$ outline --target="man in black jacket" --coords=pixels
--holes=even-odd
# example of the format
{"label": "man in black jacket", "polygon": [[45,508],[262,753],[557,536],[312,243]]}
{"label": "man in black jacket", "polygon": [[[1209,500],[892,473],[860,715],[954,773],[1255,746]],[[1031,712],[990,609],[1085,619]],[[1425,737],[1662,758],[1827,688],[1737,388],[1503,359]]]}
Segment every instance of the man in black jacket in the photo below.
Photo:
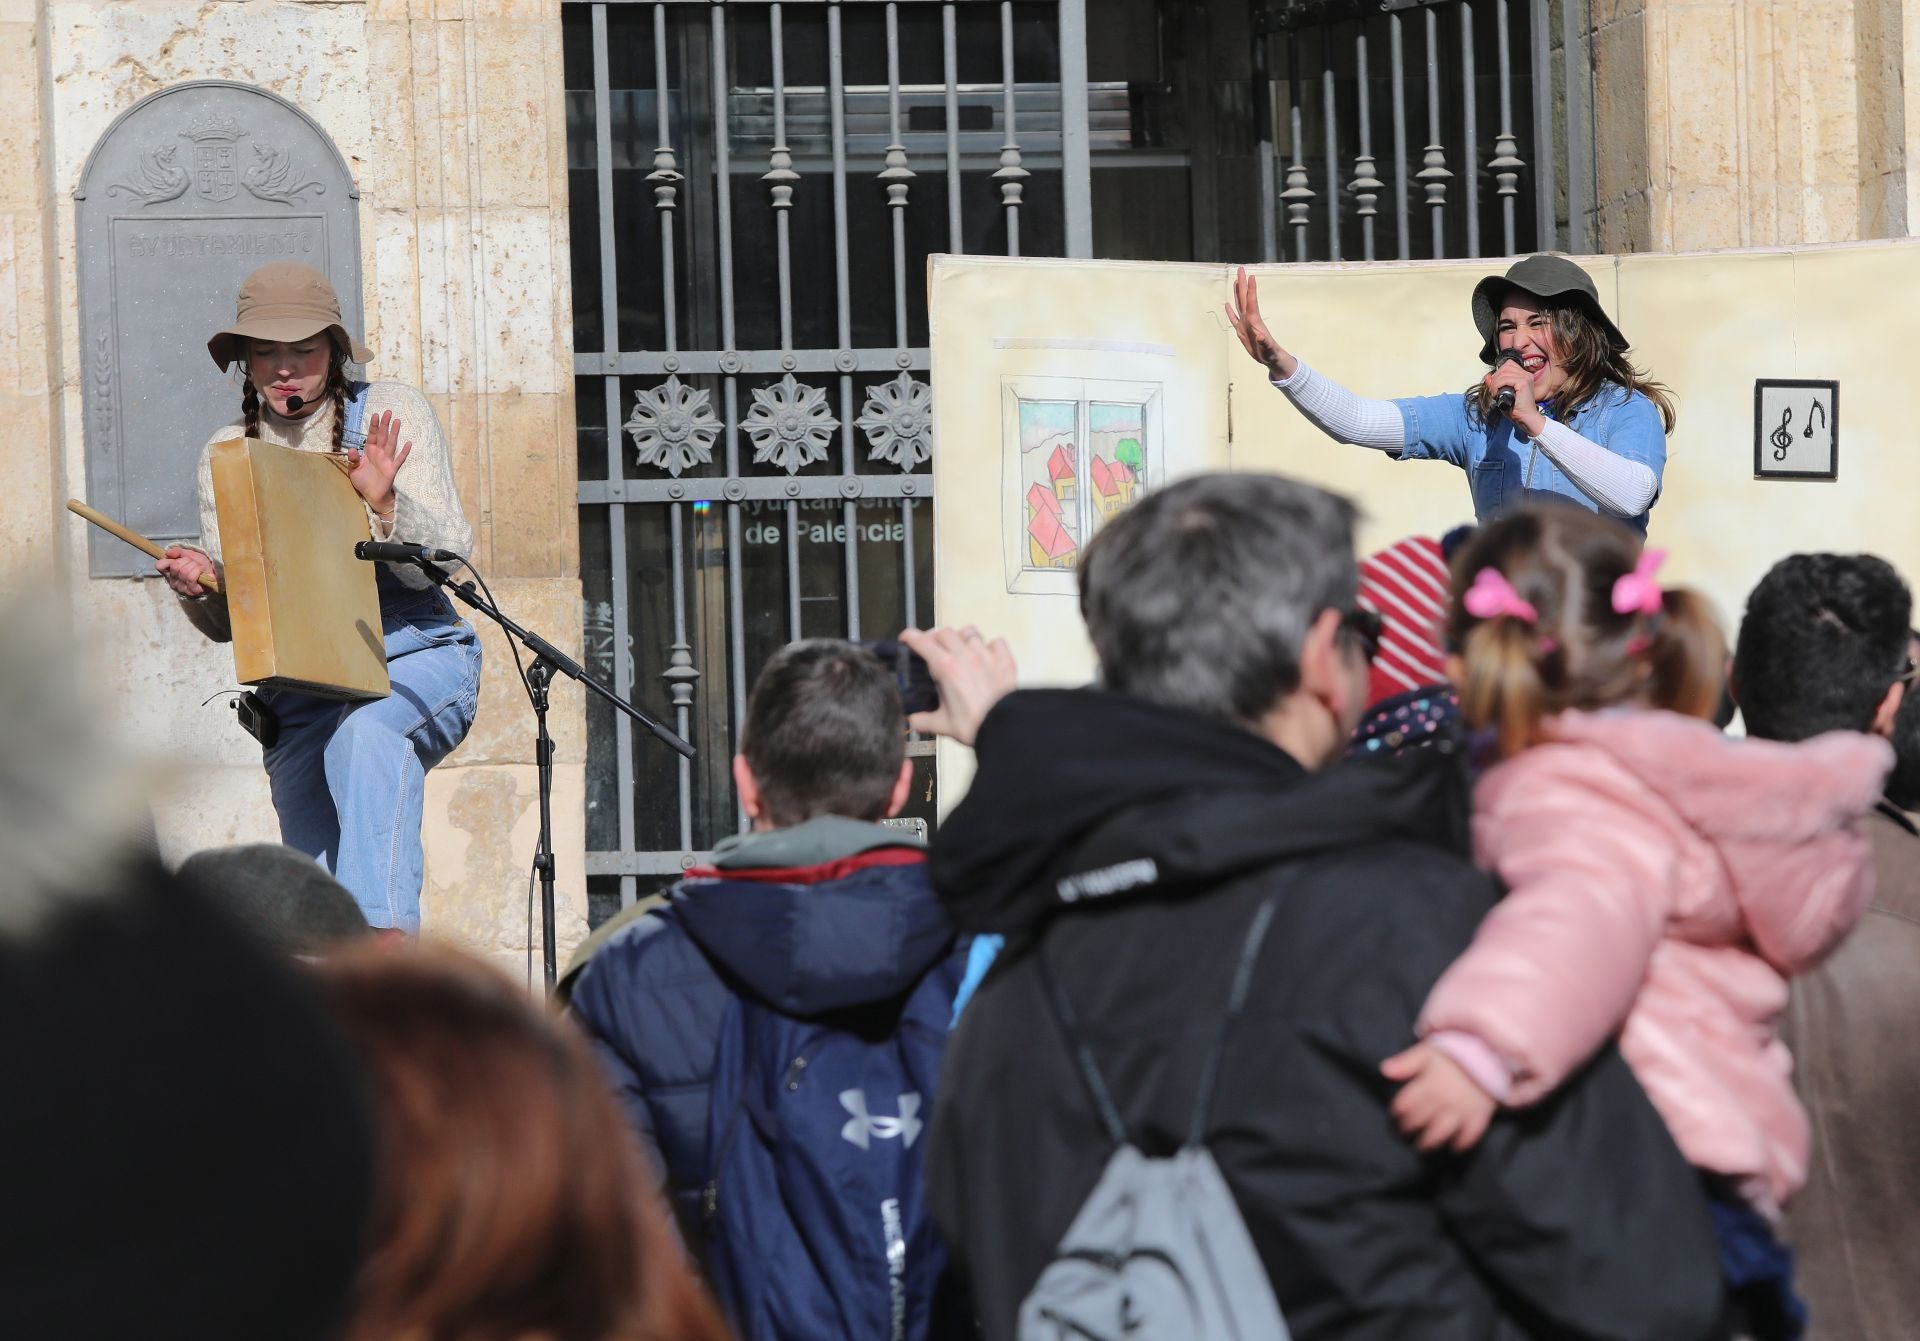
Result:
{"label": "man in black jacket", "polygon": [[1245,1011],[1227,1040],[1209,1141],[1299,1341],[1540,1336],[1684,1341],[1715,1335],[1722,1293],[1717,1252],[1695,1176],[1611,1048],[1546,1103],[1501,1117],[1472,1153],[1422,1156],[1395,1129],[1380,1063],[1411,1043],[1414,1016],[1438,975],[1466,946],[1497,891],[1469,862],[1467,781],[1458,749],[1332,768],[1357,720],[1366,686],[1368,620],[1357,614],[1350,503],[1280,477],[1202,476],[1158,491],[1108,524],[1083,552],[1081,609],[1102,668],[1100,689],[1014,693],[993,705],[995,659],[973,633],[915,637],[944,691],[941,713],[915,722],[975,743],[980,772],[933,844],[933,882],[957,921],[970,930],[1006,934],[1009,945],[965,1013],[949,1050],[927,1158],[934,1211],[971,1284],[988,1341],[1013,1337],[1018,1309],[1112,1153],[1044,998],[1036,964],[1043,951],[1136,1143],[1153,1155],[1179,1146],[1225,1002],[1229,966],[1261,904],[1276,903]]}

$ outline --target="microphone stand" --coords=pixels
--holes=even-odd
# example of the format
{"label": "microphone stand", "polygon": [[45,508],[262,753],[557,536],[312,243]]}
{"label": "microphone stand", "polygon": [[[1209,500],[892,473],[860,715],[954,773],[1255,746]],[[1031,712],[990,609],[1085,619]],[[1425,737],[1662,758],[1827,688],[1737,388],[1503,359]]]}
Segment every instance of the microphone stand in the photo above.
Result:
{"label": "microphone stand", "polygon": [[518,624],[476,590],[473,581],[455,582],[454,575],[430,560],[418,556],[411,561],[435,583],[469,607],[487,616],[526,648],[534,658],[525,675],[535,716],[539,820],[534,866],[541,889],[545,983],[550,993],[557,980],[556,946],[555,867],[552,844],[551,804],[554,746],[548,730],[549,686],[554,671],[569,677],[639,723],[670,748],[691,760],[696,748],[658,720],[598,681],[573,659],[538,634]]}

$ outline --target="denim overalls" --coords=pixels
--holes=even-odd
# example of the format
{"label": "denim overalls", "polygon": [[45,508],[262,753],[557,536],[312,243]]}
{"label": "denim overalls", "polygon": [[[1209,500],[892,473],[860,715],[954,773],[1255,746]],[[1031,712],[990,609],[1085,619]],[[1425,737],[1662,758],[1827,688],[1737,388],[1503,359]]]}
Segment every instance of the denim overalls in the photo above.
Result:
{"label": "denim overalls", "polygon": [[[284,843],[314,857],[351,892],[372,926],[418,933],[424,866],[422,838],[425,774],[463,740],[476,714],[482,652],[476,635],[440,590],[407,588],[384,562],[376,567],[391,695],[383,700],[349,703],[278,689],[261,692],[281,724],[277,741],[263,756]],[[344,437],[350,446],[362,446],[368,384],[356,382],[348,406]]]}

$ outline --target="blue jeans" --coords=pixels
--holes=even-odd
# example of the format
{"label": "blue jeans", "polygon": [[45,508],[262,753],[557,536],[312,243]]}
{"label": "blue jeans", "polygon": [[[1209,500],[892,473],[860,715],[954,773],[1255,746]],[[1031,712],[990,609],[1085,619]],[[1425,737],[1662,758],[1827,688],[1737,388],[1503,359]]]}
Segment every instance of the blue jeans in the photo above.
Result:
{"label": "blue jeans", "polygon": [[415,591],[398,586],[383,568],[379,575],[390,697],[353,704],[284,690],[267,690],[261,694],[280,721],[278,740],[263,756],[284,843],[314,857],[352,893],[371,926],[418,933],[424,868],[422,838],[425,774],[464,740],[476,713],[481,664],[479,638],[439,590]]}

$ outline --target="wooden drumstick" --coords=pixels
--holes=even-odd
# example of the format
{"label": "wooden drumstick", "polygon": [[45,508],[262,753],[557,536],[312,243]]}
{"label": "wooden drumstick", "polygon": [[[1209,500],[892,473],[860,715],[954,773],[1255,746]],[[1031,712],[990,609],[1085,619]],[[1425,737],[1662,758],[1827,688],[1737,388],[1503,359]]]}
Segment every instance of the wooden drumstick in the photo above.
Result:
{"label": "wooden drumstick", "polygon": [[[69,498],[66,505],[70,511],[156,559],[166,558],[166,550],[153,542],[74,498]],[[217,593],[220,589],[218,579],[212,572],[200,574],[200,583],[210,591]]]}

